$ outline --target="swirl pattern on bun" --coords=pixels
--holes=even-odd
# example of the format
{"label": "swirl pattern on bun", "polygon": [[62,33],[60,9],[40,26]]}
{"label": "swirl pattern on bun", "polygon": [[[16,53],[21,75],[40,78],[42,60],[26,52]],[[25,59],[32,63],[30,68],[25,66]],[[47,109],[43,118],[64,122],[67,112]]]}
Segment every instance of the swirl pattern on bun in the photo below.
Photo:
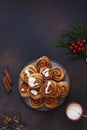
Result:
{"label": "swirl pattern on bun", "polygon": [[41,93],[40,88],[32,89],[31,87],[30,92],[30,96],[34,99],[38,99],[42,98],[42,94]]}
{"label": "swirl pattern on bun", "polygon": [[57,107],[58,103],[58,98],[47,97],[49,98],[45,98],[45,105],[47,108],[51,108],[52,109],[56,107]]}
{"label": "swirl pattern on bun", "polygon": [[21,96],[24,97],[25,97],[29,96],[30,90],[29,86],[25,83],[23,82],[21,82],[19,86]]}
{"label": "swirl pattern on bun", "polygon": [[41,90],[43,97],[51,97],[55,96],[57,89],[56,83],[52,80],[47,80],[49,81],[44,82],[42,88],[41,86]]}
{"label": "swirl pattern on bun", "polygon": [[28,79],[28,83],[31,88],[38,88],[42,86],[43,82],[43,76],[39,73],[33,73],[35,74],[31,74]]}
{"label": "swirl pattern on bun", "polygon": [[65,75],[65,71],[60,67],[58,66],[56,66],[52,68],[52,71],[53,79],[58,82],[64,79]]}
{"label": "swirl pattern on bun", "polygon": [[44,104],[44,98],[36,99],[34,99],[30,97],[29,102],[32,108],[39,108],[43,106]]}
{"label": "swirl pattern on bun", "polygon": [[49,68],[45,66],[46,67],[42,67],[40,70],[40,72],[43,76],[44,80],[47,80],[52,79],[52,72],[51,68]]}
{"label": "swirl pattern on bun", "polygon": [[31,74],[36,73],[37,73],[37,69],[32,65],[29,65],[27,66],[21,71],[20,76],[22,80],[26,83],[28,83],[28,78]]}
{"label": "swirl pattern on bun", "polygon": [[66,81],[62,81],[58,83],[57,82],[57,86],[60,88],[61,94],[60,92],[60,97],[66,97],[68,95],[69,91],[69,85]]}
{"label": "swirl pattern on bun", "polygon": [[51,63],[48,57],[44,56],[42,56],[42,57],[38,59],[35,63],[35,66],[38,72],[42,67],[46,67],[45,66],[50,68],[51,67]]}

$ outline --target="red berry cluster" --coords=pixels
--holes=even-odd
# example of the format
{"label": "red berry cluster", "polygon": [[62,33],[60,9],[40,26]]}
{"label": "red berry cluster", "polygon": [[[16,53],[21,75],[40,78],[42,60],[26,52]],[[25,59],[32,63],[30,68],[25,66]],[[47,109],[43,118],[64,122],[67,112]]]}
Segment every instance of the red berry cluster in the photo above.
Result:
{"label": "red berry cluster", "polygon": [[85,51],[86,50],[85,45],[87,41],[84,39],[81,41],[77,41],[75,44],[74,42],[70,44],[72,45],[69,46],[69,48],[75,55],[77,52]]}

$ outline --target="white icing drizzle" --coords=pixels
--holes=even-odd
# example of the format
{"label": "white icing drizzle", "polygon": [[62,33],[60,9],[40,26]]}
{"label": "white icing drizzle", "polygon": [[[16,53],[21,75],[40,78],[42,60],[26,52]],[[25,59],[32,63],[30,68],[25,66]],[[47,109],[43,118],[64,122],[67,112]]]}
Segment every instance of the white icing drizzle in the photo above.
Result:
{"label": "white icing drizzle", "polygon": [[25,72],[28,78],[30,75],[29,70],[25,70]]}
{"label": "white icing drizzle", "polygon": [[24,88],[22,88],[21,91],[24,92]]}
{"label": "white icing drizzle", "polygon": [[39,93],[35,90],[31,90],[31,92],[33,95],[37,95]]}
{"label": "white icing drizzle", "polygon": [[45,77],[48,77],[49,75],[49,69],[48,68],[46,69],[42,72]]}
{"label": "white icing drizzle", "polygon": [[52,82],[48,81],[47,86],[45,90],[46,95],[47,94],[51,92],[52,91],[48,91],[49,87],[51,83]]}
{"label": "white icing drizzle", "polygon": [[33,87],[39,84],[34,82],[37,80],[33,77],[29,77],[31,78],[28,78],[28,85],[29,83],[30,87]]}

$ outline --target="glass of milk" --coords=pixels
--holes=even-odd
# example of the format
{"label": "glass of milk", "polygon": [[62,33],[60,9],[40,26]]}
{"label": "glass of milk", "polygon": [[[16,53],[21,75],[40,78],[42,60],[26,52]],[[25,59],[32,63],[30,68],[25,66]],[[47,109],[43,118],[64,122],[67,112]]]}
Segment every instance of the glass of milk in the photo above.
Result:
{"label": "glass of milk", "polygon": [[83,115],[83,108],[79,103],[75,102],[72,102],[68,104],[66,108],[66,113],[67,117],[71,120],[76,121],[81,119]]}

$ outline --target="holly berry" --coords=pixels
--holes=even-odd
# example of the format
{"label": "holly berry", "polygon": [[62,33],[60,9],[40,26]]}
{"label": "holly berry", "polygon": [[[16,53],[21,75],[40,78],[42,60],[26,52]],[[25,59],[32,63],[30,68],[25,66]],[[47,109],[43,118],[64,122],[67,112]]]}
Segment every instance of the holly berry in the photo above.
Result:
{"label": "holly berry", "polygon": [[81,42],[79,41],[77,41],[77,43],[79,46]]}
{"label": "holly berry", "polygon": [[71,46],[74,47],[75,45],[75,43],[72,43]]}
{"label": "holly berry", "polygon": [[79,46],[78,51],[81,51],[81,48]]}
{"label": "holly berry", "polygon": [[79,46],[82,47],[83,45],[82,41]]}
{"label": "holly berry", "polygon": [[79,48],[78,47],[78,45],[75,45],[75,49]]}
{"label": "holly berry", "polygon": [[73,47],[71,46],[68,48],[71,50],[73,50]]}
{"label": "holly berry", "polygon": [[84,51],[85,51],[85,47],[82,47],[81,50]]}
{"label": "holly berry", "polygon": [[84,39],[81,41],[84,43],[86,43],[86,40]]}
{"label": "holly berry", "polygon": [[76,54],[78,52],[75,50],[73,50],[73,53]]}

